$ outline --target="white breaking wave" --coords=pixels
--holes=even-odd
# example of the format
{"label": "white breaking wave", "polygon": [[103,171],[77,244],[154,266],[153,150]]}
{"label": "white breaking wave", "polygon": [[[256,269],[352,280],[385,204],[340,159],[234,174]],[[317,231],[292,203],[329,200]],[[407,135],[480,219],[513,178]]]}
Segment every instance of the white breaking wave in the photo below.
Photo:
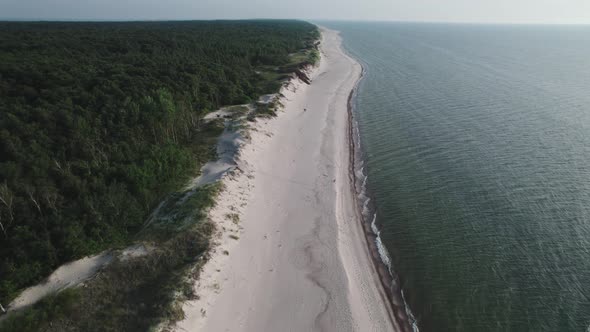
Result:
{"label": "white breaking wave", "polygon": [[383,244],[380,235],[380,231],[377,226],[376,223],[377,214],[375,213],[371,223],[371,228],[373,232],[376,236],[376,242],[378,250],[380,257],[383,262],[388,268],[390,274],[392,274],[392,268],[391,259],[387,251],[387,250]]}

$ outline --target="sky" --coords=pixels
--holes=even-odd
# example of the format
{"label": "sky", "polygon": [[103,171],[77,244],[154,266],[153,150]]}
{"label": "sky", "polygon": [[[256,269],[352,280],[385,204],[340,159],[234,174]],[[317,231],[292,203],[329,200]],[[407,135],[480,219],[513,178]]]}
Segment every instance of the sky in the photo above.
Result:
{"label": "sky", "polygon": [[312,20],[348,20],[393,21],[463,22],[478,23],[530,23],[553,24],[590,24],[590,0],[158,0],[0,0],[0,19],[69,20],[158,20],[217,19],[278,18],[294,18]]}

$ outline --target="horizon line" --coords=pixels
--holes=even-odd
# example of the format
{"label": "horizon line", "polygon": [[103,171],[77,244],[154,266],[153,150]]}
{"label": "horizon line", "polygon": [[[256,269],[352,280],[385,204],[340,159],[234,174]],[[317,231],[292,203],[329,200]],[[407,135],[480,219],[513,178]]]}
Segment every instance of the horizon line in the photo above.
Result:
{"label": "horizon line", "polygon": [[295,20],[311,22],[347,22],[370,23],[409,23],[432,24],[453,24],[476,25],[535,25],[568,26],[585,26],[590,25],[590,22],[538,22],[534,21],[508,22],[489,21],[491,22],[479,21],[455,21],[433,20],[412,20],[390,19],[351,19],[329,18],[228,18],[179,18],[175,19],[159,18],[14,18],[0,17],[0,22],[28,22],[32,23],[37,22],[54,23],[93,23],[102,22],[106,23],[143,22],[180,22],[203,21],[243,21],[266,20],[274,20],[278,21]]}

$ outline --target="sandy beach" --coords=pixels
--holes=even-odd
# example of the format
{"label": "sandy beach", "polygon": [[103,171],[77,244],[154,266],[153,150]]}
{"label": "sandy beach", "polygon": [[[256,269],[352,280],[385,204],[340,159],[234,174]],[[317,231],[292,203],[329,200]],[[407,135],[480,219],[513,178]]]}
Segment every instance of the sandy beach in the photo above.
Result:
{"label": "sandy beach", "polygon": [[365,239],[351,182],[347,100],[361,74],[361,66],[342,51],[340,37],[336,31],[322,29],[321,64],[311,72],[311,86],[295,79],[283,91],[283,109],[276,118],[260,120],[251,127],[249,140],[241,147],[237,170],[223,179],[225,190],[221,193],[218,204],[210,213],[210,218],[218,226],[216,245],[195,286],[199,299],[184,303],[185,319],[176,325],[176,331],[399,331]]}

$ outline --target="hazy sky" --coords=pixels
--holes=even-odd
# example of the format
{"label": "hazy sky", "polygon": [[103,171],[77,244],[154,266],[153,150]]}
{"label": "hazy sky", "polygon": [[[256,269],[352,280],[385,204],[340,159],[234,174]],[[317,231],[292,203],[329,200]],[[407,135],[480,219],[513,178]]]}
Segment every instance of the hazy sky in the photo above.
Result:
{"label": "hazy sky", "polygon": [[113,20],[142,19],[227,19],[250,18],[282,18],[358,20],[431,21],[475,22],[542,23],[590,24],[590,0],[158,0],[0,0],[0,19],[47,19],[94,20],[109,19]]}

